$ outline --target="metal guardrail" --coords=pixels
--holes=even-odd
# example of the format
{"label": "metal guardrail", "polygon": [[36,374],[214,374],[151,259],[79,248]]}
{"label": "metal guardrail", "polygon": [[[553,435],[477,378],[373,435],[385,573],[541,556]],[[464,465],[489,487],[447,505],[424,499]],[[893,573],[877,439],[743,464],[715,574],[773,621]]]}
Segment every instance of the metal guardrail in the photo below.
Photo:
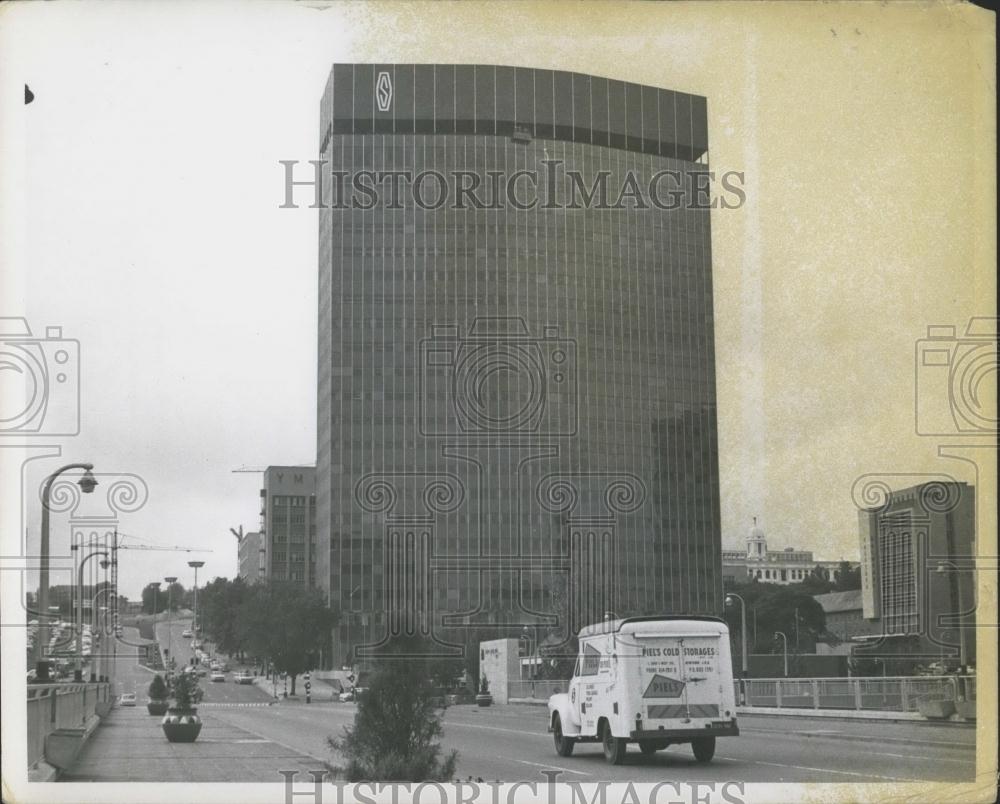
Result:
{"label": "metal guardrail", "polygon": [[106,683],[71,683],[67,684],[47,684],[29,685],[27,689],[27,740],[28,768],[35,767],[44,756],[45,737],[58,729],[83,727],[95,713],[97,703],[111,701],[110,685]]}
{"label": "metal guardrail", "polygon": [[862,711],[917,712],[921,701],[940,701],[975,700],[976,689],[975,677],[941,676],[927,677],[877,677],[786,679],[745,679],[733,681],[737,700],[743,706],[796,709],[834,709]]}
{"label": "metal guardrail", "polygon": [[[799,678],[743,679],[734,681],[734,690],[737,702],[744,706],[773,708],[905,712],[917,712],[921,701],[976,700],[976,676],[913,676],[907,677]],[[568,691],[569,680],[546,679],[542,680],[520,680],[508,682],[508,699],[546,701],[550,695]]]}
{"label": "metal guardrail", "polygon": [[557,679],[537,679],[535,680],[520,680],[508,682],[508,699],[530,699],[547,701],[550,695],[568,692],[569,681]]}

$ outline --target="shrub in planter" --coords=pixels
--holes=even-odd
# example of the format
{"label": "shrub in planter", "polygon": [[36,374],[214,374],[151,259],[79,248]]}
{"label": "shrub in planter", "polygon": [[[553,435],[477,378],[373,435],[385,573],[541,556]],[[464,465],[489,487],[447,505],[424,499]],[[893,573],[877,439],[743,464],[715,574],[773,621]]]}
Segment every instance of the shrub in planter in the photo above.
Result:
{"label": "shrub in planter", "polygon": [[481,707],[486,707],[491,705],[493,700],[489,690],[489,684],[488,679],[484,674],[481,678],[479,692],[476,697],[476,704]]}
{"label": "shrub in planter", "polygon": [[168,687],[162,676],[157,674],[150,683],[147,690],[148,695],[147,710],[150,715],[162,716],[167,711],[169,704],[168,699],[170,692]]}
{"label": "shrub in planter", "polygon": [[183,672],[174,679],[172,691],[174,705],[169,708],[161,724],[164,734],[170,742],[192,742],[196,740],[203,725],[197,713],[196,705],[202,700],[203,692],[200,687],[199,680],[195,673]]}

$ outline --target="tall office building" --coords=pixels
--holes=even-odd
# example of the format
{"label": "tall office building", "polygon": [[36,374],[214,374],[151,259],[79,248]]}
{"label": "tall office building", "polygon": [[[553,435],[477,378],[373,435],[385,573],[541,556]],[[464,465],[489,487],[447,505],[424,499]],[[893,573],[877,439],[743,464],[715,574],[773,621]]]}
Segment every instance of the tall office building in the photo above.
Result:
{"label": "tall office building", "polygon": [[475,628],[575,629],[610,612],[720,613],[722,595],[706,99],[693,95],[575,73],[498,66],[336,64],[321,101],[322,208],[320,212],[317,497],[319,542],[318,577],[342,618],[333,642],[338,664],[384,649],[392,635],[417,633],[450,647]]}
{"label": "tall office building", "polygon": [[886,494],[881,506],[859,510],[863,617],[875,624],[874,636],[863,640],[870,644],[859,655],[904,655],[965,665],[975,662],[975,488],[965,483],[933,481]]}
{"label": "tall office building", "polygon": [[264,578],[299,582],[306,586],[317,586],[317,534],[316,519],[315,468],[303,466],[268,466],[263,474],[263,487],[261,491],[261,517],[260,538],[264,547],[263,566]]}

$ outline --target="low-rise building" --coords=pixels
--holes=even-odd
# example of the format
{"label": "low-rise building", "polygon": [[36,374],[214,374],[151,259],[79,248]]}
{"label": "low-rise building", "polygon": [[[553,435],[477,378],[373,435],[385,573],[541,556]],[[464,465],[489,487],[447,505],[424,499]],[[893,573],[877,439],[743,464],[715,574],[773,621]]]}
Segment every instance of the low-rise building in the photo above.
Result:
{"label": "low-rise building", "polygon": [[[746,549],[742,551],[723,551],[722,558],[724,584],[737,584],[752,580],[783,585],[800,583],[815,571],[819,571],[828,581],[832,579],[844,560],[817,560],[812,551],[787,547],[781,550],[769,550],[764,530],[759,526],[755,517],[747,538]],[[848,562],[852,569],[858,567],[858,562]]]}

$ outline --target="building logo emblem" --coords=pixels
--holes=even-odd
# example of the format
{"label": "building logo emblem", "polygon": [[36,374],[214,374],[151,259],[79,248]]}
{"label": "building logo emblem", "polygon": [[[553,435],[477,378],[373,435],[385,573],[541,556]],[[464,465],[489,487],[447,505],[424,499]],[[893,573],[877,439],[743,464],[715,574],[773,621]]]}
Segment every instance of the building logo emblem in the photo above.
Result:
{"label": "building logo emblem", "polygon": [[389,110],[391,105],[393,92],[391,79],[388,72],[384,71],[378,73],[375,90],[377,107],[380,112],[385,112]]}

